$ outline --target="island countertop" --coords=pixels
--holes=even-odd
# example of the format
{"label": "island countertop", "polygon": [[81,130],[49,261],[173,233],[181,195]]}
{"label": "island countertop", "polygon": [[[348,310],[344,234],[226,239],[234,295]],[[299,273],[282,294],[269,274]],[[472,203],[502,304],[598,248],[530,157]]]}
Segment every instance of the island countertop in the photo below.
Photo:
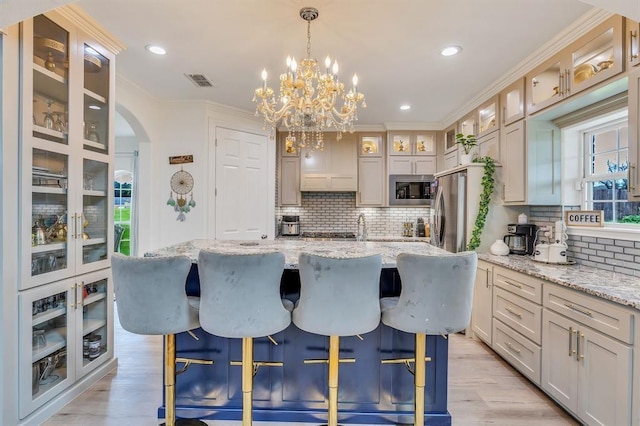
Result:
{"label": "island countertop", "polygon": [[227,254],[246,254],[276,252],[282,252],[285,256],[285,269],[298,269],[298,259],[301,253],[305,253],[342,258],[348,258],[382,254],[382,268],[396,268],[396,256],[401,253],[408,253],[428,255],[451,255],[451,253],[424,242],[385,242],[327,241],[313,241],[292,239],[258,240],[247,241],[195,239],[146,253],[144,257],[157,257],[173,255],[185,255],[191,258],[193,263],[197,263],[199,251],[204,249]]}

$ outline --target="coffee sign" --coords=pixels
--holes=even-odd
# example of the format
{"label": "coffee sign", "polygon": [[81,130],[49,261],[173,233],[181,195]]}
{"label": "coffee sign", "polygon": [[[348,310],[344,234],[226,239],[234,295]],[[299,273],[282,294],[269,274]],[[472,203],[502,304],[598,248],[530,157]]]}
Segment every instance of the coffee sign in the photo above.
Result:
{"label": "coffee sign", "polygon": [[574,210],[569,211],[565,211],[565,222],[567,226],[578,226],[601,227],[603,226],[603,210],[584,211]]}

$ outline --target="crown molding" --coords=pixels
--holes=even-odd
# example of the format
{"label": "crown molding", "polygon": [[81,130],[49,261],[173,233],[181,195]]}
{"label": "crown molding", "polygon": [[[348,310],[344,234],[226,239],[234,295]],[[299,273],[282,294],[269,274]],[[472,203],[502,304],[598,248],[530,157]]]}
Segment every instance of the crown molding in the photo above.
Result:
{"label": "crown molding", "polygon": [[506,73],[499,79],[454,111],[440,123],[440,128],[446,128],[470,111],[476,108],[492,96],[494,96],[516,80],[523,77],[530,71],[550,58],[595,27],[615,14],[599,8],[593,8],[558,34],[552,39],[534,52]]}
{"label": "crown molding", "polygon": [[84,32],[89,35],[105,48],[117,55],[121,52],[126,49],[126,45],[118,39],[109,33],[94,19],[81,8],[74,4],[68,4],[55,9],[58,13],[73,23]]}

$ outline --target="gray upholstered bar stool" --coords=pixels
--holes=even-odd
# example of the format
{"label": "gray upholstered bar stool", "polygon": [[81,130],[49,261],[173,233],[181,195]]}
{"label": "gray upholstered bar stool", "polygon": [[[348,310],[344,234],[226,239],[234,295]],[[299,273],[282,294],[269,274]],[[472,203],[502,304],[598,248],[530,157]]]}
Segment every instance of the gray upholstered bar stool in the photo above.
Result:
{"label": "gray upholstered bar stool", "polygon": [[424,426],[424,403],[426,335],[446,335],[464,330],[470,322],[474,284],[478,255],[474,252],[463,252],[458,254],[436,255],[422,255],[402,253],[397,256],[397,266],[401,281],[402,289],[399,297],[381,298],[382,322],[388,326],[409,333],[415,333],[415,351],[414,358],[402,360],[406,362],[415,362],[414,372],[415,393],[414,424]]}
{"label": "gray upholstered bar stool", "polygon": [[334,258],[302,253],[299,258],[299,267],[301,286],[299,299],[292,315],[293,322],[301,330],[329,337],[328,382],[329,389],[328,412],[328,426],[336,426],[338,417],[338,378],[339,352],[339,337],[359,335],[372,331],[378,327],[380,320],[379,287],[382,261],[381,255],[353,258]]}
{"label": "gray upholstered bar stool", "polygon": [[291,322],[292,302],[280,299],[280,282],[284,267],[284,253],[240,254],[223,254],[200,250],[198,264],[201,291],[200,304],[200,319],[201,327],[210,334],[226,338],[242,338],[242,378],[243,408],[242,425],[247,426],[252,424],[252,409],[253,377],[260,366],[282,366],[281,362],[253,362],[253,338],[269,336],[287,328]]}
{"label": "gray upholstered bar stool", "polygon": [[165,422],[166,426],[183,425],[207,425],[196,419],[176,419],[175,408],[176,357],[175,334],[188,331],[200,327],[197,310],[191,306],[185,291],[185,284],[191,265],[190,257],[183,256],[144,258],[129,257],[114,253],[111,262],[118,317],[123,329],[132,333],[144,335],[163,335],[165,352],[164,374],[165,378]]}

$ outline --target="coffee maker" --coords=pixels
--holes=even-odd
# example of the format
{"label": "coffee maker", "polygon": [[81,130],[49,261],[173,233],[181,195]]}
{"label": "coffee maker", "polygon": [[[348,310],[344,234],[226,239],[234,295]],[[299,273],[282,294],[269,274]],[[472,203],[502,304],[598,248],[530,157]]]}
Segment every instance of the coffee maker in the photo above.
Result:
{"label": "coffee maker", "polygon": [[509,246],[510,254],[531,255],[534,253],[534,244],[537,230],[537,226],[533,224],[508,224],[507,227],[508,234],[504,236],[503,241]]}

